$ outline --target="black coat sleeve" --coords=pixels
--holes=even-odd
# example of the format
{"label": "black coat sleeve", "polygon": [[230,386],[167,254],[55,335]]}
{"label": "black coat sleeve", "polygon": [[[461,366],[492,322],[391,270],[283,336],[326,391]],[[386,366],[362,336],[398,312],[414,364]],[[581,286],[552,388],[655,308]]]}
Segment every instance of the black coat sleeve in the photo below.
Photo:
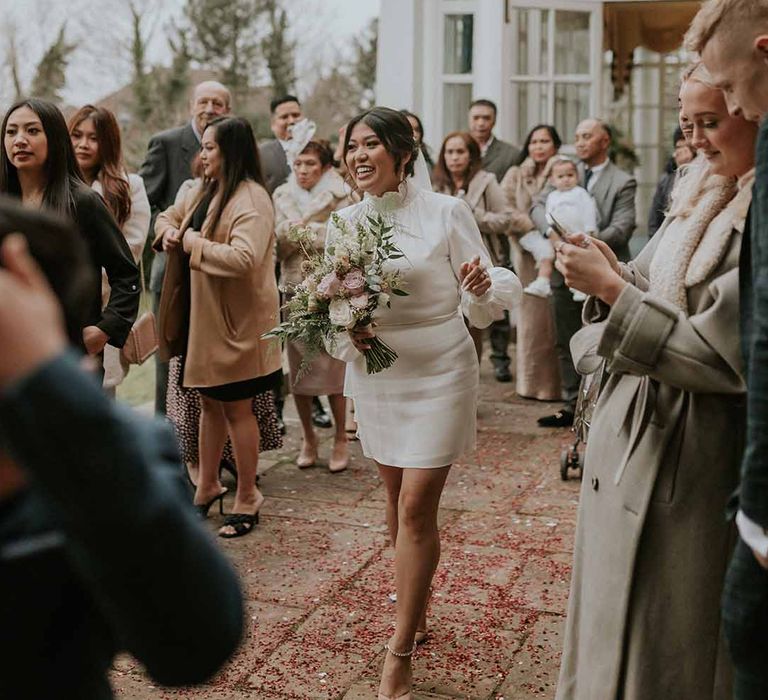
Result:
{"label": "black coat sleeve", "polygon": [[80,371],[74,355],[62,355],[6,391],[0,402],[0,422],[3,426],[4,447],[27,473],[34,489],[44,498],[59,529],[64,532],[72,565],[102,611],[119,645],[143,663],[153,678],[166,686],[203,682],[223,664],[240,643],[243,621],[242,592],[235,572],[198,521],[181,478],[182,465],[169,427],[143,418],[107,398],[98,384]]}
{"label": "black coat sleeve", "polygon": [[85,189],[78,192],[76,199],[76,217],[78,226],[88,243],[95,264],[106,271],[107,278],[111,289],[109,299],[96,325],[109,337],[109,344],[118,347],[122,347],[133,324],[137,317],[140,300],[140,286],[139,271],[123,234],[101,198],[91,190]]}

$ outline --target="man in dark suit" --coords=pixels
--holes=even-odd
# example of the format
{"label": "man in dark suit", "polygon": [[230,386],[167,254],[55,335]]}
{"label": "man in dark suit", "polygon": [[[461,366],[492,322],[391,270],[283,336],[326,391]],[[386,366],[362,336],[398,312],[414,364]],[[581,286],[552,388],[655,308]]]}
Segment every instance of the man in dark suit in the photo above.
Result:
{"label": "man in dark suit", "polygon": [[286,182],[291,171],[286,154],[291,138],[291,127],[303,118],[302,110],[298,98],[292,95],[285,95],[273,99],[270,104],[270,110],[271,114],[270,127],[275,138],[259,145],[259,153],[261,165],[270,195],[278,187]]}
{"label": "man in dark suit", "polygon": [[[164,131],[151,137],[145,159],[140,169],[152,210],[152,230],[155,217],[172,204],[182,183],[191,177],[191,163],[199,151],[202,134],[208,122],[215,117],[229,113],[231,108],[231,94],[225,86],[215,81],[205,81],[194,88],[190,101],[190,121],[185,125]],[[155,411],[165,415],[168,365],[155,355],[156,376]],[[165,253],[157,253],[153,260],[150,277],[150,290],[153,296],[153,308],[157,314],[165,267]]]}
{"label": "man in dark suit", "polygon": [[[298,98],[292,95],[283,95],[272,100],[270,104],[271,119],[270,126],[275,138],[259,145],[260,162],[267,186],[270,193],[286,182],[291,172],[291,166],[288,161],[287,153],[292,136],[291,128],[304,117]],[[313,424],[318,427],[325,428],[331,427],[332,421],[317,397],[313,397]],[[274,393],[281,433],[285,433],[285,426],[282,418],[284,401],[281,389]],[[275,273],[279,275],[279,265]]]}
{"label": "man in dark suit", "polygon": [[739,489],[732,503],[740,536],[726,576],[722,606],[724,627],[735,669],[734,700],[756,700],[768,697],[768,531],[768,119],[768,9],[764,2],[721,0],[705,3],[693,21],[686,37],[686,48],[701,55],[715,85],[722,88],[730,112],[761,123],[757,144],[755,180],[747,227],[742,240],[739,275],[740,287],[741,341],[747,382],[746,441]]}
{"label": "man in dark suit", "polygon": [[[634,231],[636,218],[635,203],[636,182],[634,178],[614,165],[608,157],[611,140],[609,127],[599,119],[587,119],[577,126],[575,141],[576,152],[580,159],[579,170],[580,183],[593,197],[597,206],[599,230],[595,236],[606,242],[616,254],[620,261],[630,260],[629,241]],[[581,327],[582,303],[574,300],[560,273],[554,270],[551,282],[552,288],[551,305],[555,324],[556,346],[560,362],[564,407],[553,415],[541,417],[538,422],[542,427],[563,427],[572,425],[580,380],[573,363],[570,348],[570,339]],[[530,215],[537,228],[544,234],[550,227],[545,217],[546,197],[553,189],[550,184],[534,201]]]}
{"label": "man in dark suit", "polygon": [[[495,137],[493,131],[497,116],[497,109],[495,103],[486,99],[478,99],[471,103],[468,116],[470,133],[479,146],[481,151],[483,169],[494,174],[500,183],[509,168],[518,163],[520,152],[516,147]],[[490,328],[491,359],[497,381],[511,382],[509,347],[510,335],[509,314],[505,311],[504,318],[493,322]],[[501,256],[500,264],[511,269],[510,247],[508,237],[499,235],[499,252]]]}
{"label": "man in dark suit", "polygon": [[0,201],[0,295],[6,303],[0,306],[0,469],[0,590],[6,604],[0,606],[0,698],[112,698],[108,677],[114,656],[123,649],[132,653],[163,686],[199,683],[212,675],[237,647],[242,631],[243,600],[236,574],[196,518],[181,478],[182,468],[170,427],[158,421],[148,420],[106,397],[95,377],[83,374],[78,356],[66,344],[80,342],[90,272],[85,247],[79,236],[60,220]]}

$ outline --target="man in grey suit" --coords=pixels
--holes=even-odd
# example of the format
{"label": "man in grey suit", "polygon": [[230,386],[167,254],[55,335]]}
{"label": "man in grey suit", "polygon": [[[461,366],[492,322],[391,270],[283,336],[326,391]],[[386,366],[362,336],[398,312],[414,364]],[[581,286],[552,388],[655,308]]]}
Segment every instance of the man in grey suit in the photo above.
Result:
{"label": "man in grey suit", "polygon": [[[231,106],[231,96],[229,90],[219,82],[207,81],[197,85],[194,89],[190,101],[190,121],[183,126],[164,131],[151,137],[145,159],[140,169],[152,211],[151,236],[155,217],[173,203],[179,188],[183,182],[191,177],[191,164],[200,149],[200,139],[207,123],[215,117],[229,113]],[[153,308],[157,314],[165,269],[165,253],[157,253],[153,260],[150,278],[150,290],[153,296]],[[159,360],[155,354],[156,376],[155,409],[158,414],[165,414],[168,364]]]}
{"label": "man in grey suit", "polygon": [[[587,119],[577,126],[575,141],[576,152],[580,159],[579,170],[580,183],[593,197],[597,206],[599,230],[595,236],[606,242],[616,254],[620,261],[630,260],[629,241],[635,229],[635,200],[636,182],[634,178],[614,165],[608,157],[611,140],[610,128],[599,119]],[[570,339],[581,327],[582,303],[575,301],[559,272],[554,271],[551,282],[552,288],[551,305],[555,324],[556,344],[561,371],[564,407],[553,415],[542,417],[537,422],[544,427],[563,427],[572,425],[580,379],[575,369],[570,351]],[[548,185],[533,202],[531,217],[537,228],[544,234],[550,227],[545,217],[545,198],[553,188]]]}
{"label": "man in grey suit", "polygon": [[[471,103],[469,113],[469,132],[480,147],[483,169],[494,174],[500,183],[509,168],[518,163],[520,151],[511,144],[496,138],[493,133],[497,115],[496,103],[486,99],[478,99]],[[510,337],[509,315],[506,311],[504,318],[493,323],[490,328],[491,358],[497,382],[511,382],[510,363],[508,348]],[[506,236],[499,236],[499,252],[502,259],[498,261],[500,265],[510,268],[511,264],[509,240]]]}
{"label": "man in grey suit", "polygon": [[[270,104],[271,119],[270,126],[275,138],[265,142],[259,146],[259,154],[262,171],[270,194],[287,181],[291,171],[286,152],[291,139],[291,128],[304,117],[298,98],[292,95],[283,95],[272,100]],[[325,428],[331,427],[332,421],[318,398],[313,397],[313,424],[318,427]],[[282,390],[275,390],[275,400],[281,434],[286,432],[282,416],[284,401]],[[275,272],[279,277],[279,265]]]}

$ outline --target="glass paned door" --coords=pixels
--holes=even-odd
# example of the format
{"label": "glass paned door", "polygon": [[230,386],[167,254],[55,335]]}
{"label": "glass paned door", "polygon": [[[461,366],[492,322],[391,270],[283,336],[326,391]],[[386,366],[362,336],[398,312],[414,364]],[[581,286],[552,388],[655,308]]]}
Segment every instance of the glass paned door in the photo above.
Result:
{"label": "glass paned door", "polygon": [[507,93],[505,102],[511,122],[507,131],[516,143],[521,144],[531,127],[541,122],[555,125],[564,141],[571,142],[577,123],[598,110],[602,29],[602,4],[598,2],[582,2],[578,0],[507,0],[506,55],[505,62],[508,67]]}

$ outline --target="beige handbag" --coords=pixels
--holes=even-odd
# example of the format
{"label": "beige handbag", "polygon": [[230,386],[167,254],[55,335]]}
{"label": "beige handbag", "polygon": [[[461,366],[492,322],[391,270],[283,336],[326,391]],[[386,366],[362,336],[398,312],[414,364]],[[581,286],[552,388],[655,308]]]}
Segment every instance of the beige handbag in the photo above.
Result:
{"label": "beige handbag", "polygon": [[[121,359],[128,364],[141,365],[158,350],[158,337],[155,316],[152,311],[145,311],[135,322],[128,335],[125,343],[121,350]],[[142,295],[146,297],[145,279],[142,259],[140,257],[139,266],[142,290]]]}

